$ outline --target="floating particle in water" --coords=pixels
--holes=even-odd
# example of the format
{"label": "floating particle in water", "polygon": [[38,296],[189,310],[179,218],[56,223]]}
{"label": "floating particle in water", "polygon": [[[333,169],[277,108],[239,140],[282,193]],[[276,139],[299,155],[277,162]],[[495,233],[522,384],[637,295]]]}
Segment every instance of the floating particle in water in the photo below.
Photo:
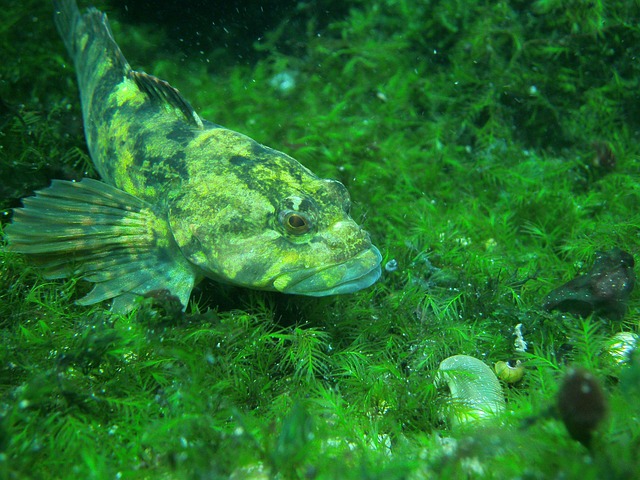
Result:
{"label": "floating particle in water", "polygon": [[390,259],[385,265],[385,270],[388,272],[393,272],[397,270],[398,268],[398,262],[394,259]]}

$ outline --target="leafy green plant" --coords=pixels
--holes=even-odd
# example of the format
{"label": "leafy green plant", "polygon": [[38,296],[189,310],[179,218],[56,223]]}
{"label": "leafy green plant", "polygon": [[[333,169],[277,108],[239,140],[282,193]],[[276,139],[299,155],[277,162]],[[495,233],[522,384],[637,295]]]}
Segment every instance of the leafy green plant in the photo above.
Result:
{"label": "leafy green plant", "polygon": [[[631,477],[638,469],[638,408],[638,355],[619,365],[608,354],[610,336],[621,331],[638,332],[639,297],[636,288],[621,322],[544,312],[540,306],[547,293],[585,269],[598,252],[618,247],[637,257],[640,241],[638,62],[634,60],[640,32],[635,2],[538,1],[529,7],[522,2],[377,0],[343,3],[328,1],[299,6],[306,21],[292,38],[285,22],[261,40],[251,61],[237,59],[230,38],[226,52],[190,46],[179,51],[161,28],[128,22],[126,10],[110,6],[114,34],[133,65],[167,80],[189,98],[202,116],[294,156],[318,175],[342,180],[351,194],[354,218],[363,224],[389,263],[380,281],[369,290],[338,298],[306,299],[200,283],[184,313],[167,293],[141,299],[137,311],[125,316],[111,314],[105,304],[86,309],[73,303],[88,287],[80,281],[46,281],[27,260],[0,246],[0,476],[11,478],[73,475],[78,478],[402,478],[415,477],[574,478]],[[4,225],[21,198],[55,178],[95,176],[85,149],[74,77],[50,19],[50,5],[33,0],[12,5],[0,11],[0,41],[7,58],[0,65],[0,187]],[[508,412],[496,421],[452,430],[441,416],[446,396],[433,380],[440,361],[454,354],[472,355],[492,367],[496,361],[520,360],[525,368],[523,381],[503,387]],[[596,433],[592,458],[548,412],[554,407],[560,382],[571,365],[585,367],[601,380],[610,405],[609,418]],[[319,30],[317,17],[336,6],[344,13]],[[528,350],[516,350],[514,330],[519,323]],[[283,90],[276,76],[289,74],[292,87]]]}

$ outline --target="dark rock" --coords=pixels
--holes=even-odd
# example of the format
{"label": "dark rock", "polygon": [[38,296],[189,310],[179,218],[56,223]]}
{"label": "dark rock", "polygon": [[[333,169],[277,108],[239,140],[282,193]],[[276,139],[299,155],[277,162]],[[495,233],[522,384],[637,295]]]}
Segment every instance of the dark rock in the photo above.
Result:
{"label": "dark rock", "polygon": [[573,279],[549,293],[543,302],[543,308],[548,311],[555,310],[582,316],[587,316],[593,313],[600,316],[617,320],[623,317],[627,308],[627,301],[635,285],[634,260],[630,254],[616,248],[606,253],[598,253],[592,269],[587,273]]}

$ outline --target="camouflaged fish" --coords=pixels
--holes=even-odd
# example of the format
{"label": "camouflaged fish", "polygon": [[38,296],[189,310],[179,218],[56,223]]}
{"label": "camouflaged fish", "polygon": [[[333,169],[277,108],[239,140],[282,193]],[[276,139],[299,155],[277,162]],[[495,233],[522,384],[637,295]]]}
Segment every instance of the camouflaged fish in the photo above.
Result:
{"label": "camouflaged fish", "polygon": [[55,1],[55,22],[75,65],[80,90],[85,132],[90,155],[103,181],[87,179],[77,182],[54,180],[51,186],[24,200],[24,208],[15,209],[13,223],[5,229],[11,250],[31,255],[43,266],[49,279],[76,275],[95,283],[93,290],[77,303],[87,305],[111,299],[113,311],[129,311],[138,295],[166,288],[185,305],[196,282],[204,276],[234,285],[293,294],[320,296],[353,292],[372,285],[380,276],[381,255],[366,233],[349,215],[350,201],[345,187],[337,181],[319,178],[291,157],[259,144],[243,135],[202,119],[176,89],[156,77],[132,70],[115,42],[105,14],[93,8],[81,15],[74,0]]}

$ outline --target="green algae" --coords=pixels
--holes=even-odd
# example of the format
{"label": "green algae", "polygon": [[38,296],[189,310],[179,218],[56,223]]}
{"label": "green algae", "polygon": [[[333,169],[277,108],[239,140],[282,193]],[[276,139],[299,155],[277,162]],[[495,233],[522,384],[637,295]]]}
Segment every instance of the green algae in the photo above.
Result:
{"label": "green algae", "polygon": [[[589,268],[598,252],[618,247],[638,257],[640,224],[638,64],[634,48],[640,41],[640,10],[635,2],[540,1],[536,2],[424,2],[390,1],[352,2],[348,13],[317,34],[314,9],[308,11],[306,36],[292,41],[280,27],[258,44],[255,63],[234,62],[231,54],[184,53],[153,47],[168,44],[161,31],[126,22],[126,11],[113,11],[115,35],[131,61],[180,89],[202,116],[293,155],[317,174],[342,181],[352,194],[354,218],[365,225],[387,260],[395,259],[399,266],[366,292],[334,298],[308,299],[200,284],[184,314],[166,297],[142,299],[139,311],[123,317],[73,304],[89,287],[79,281],[47,282],[21,256],[0,251],[0,478],[460,478],[631,477],[637,470],[640,356],[621,366],[607,352],[609,338],[620,330],[638,332],[639,308],[637,288],[622,321],[575,317],[541,310],[545,294]],[[55,179],[94,176],[84,145],[75,80],[54,29],[49,4],[33,0],[3,11],[0,41],[10,60],[0,65],[2,222],[21,197]],[[448,427],[441,415],[448,396],[433,385],[436,369],[444,357],[467,354],[487,362],[520,358],[527,368],[523,382],[504,388],[509,412],[497,421],[463,428]],[[586,367],[600,379],[609,401],[609,416],[597,432],[590,452],[570,437],[551,411],[561,380],[570,365]],[[514,351],[515,325],[522,323],[527,352]],[[270,80],[286,71],[296,84],[285,92]]]}

